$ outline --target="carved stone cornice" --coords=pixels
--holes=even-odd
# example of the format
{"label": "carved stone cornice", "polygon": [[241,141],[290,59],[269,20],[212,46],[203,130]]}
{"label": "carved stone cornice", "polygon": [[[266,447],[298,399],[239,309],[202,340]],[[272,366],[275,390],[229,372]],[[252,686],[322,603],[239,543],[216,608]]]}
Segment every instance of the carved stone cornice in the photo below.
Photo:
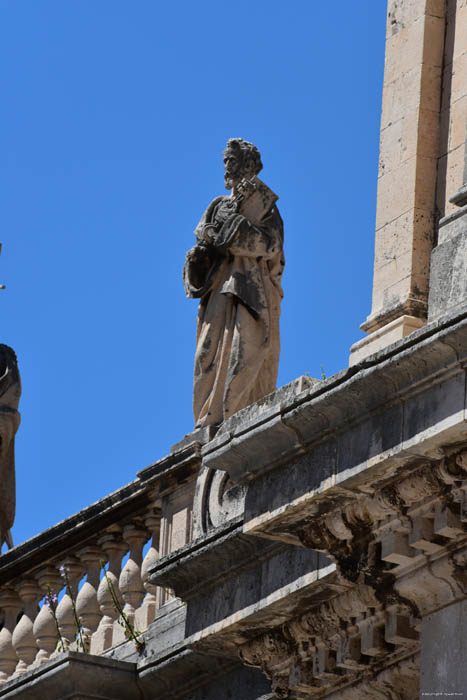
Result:
{"label": "carved stone cornice", "polygon": [[410,609],[402,605],[393,605],[384,610],[369,587],[361,585],[299,616],[277,628],[261,635],[240,647],[239,654],[244,663],[260,668],[271,681],[272,690],[278,698],[296,699],[327,696],[365,678],[366,684],[384,669],[397,664],[401,659],[414,657],[419,648],[417,627],[419,622],[411,613]]}
{"label": "carved stone cornice", "polygon": [[[356,365],[312,386],[280,399],[273,395],[240,412],[224,423],[213,439],[202,448],[203,463],[205,467],[226,470],[234,481],[249,481],[308,452],[315,445],[329,437],[347,431],[351,425],[392,409],[394,414],[386,425],[390,447],[399,444],[402,450],[412,443],[404,438],[404,432],[411,435],[410,414],[406,431],[399,432],[396,415],[401,404],[410,405],[416,396],[440,384],[454,381],[456,376],[462,382],[467,354],[467,314],[465,310],[430,324]],[[395,434],[389,435],[393,426]]]}
{"label": "carved stone cornice", "polygon": [[[437,461],[417,460],[373,484],[373,493],[340,492],[337,498],[322,496],[318,507],[308,515],[305,508],[287,520],[286,531],[307,547],[324,552],[337,564],[337,580],[351,587],[319,606],[306,611],[267,634],[263,633],[240,648],[240,656],[245,663],[260,667],[270,680],[278,698],[340,697],[345,687],[366,678],[357,695],[348,688],[342,698],[376,697],[405,698],[394,679],[384,681],[381,675],[375,685],[370,679],[402,660],[418,654],[421,617],[467,596],[467,533],[466,529],[467,445],[450,445],[439,451],[440,457]],[[281,538],[285,527],[280,518],[265,526],[262,535]],[[383,694],[392,685],[391,695]]]}
{"label": "carved stone cornice", "polygon": [[269,557],[285,548],[285,544],[247,536],[242,533],[242,518],[236,518],[203,538],[194,541],[160,559],[150,572],[149,580],[151,584],[169,587],[186,602],[194,596],[198,596],[212,587],[227,574],[236,576],[242,570],[250,567],[260,559]]}

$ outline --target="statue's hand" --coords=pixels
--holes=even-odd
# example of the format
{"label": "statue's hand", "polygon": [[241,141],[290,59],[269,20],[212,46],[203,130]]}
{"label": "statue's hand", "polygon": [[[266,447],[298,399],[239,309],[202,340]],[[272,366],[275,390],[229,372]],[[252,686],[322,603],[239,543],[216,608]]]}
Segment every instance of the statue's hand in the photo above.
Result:
{"label": "statue's hand", "polygon": [[238,183],[237,188],[237,194],[242,196],[245,199],[249,197],[256,189],[256,184],[250,180],[245,178],[241,178],[243,179]]}
{"label": "statue's hand", "polygon": [[209,232],[215,240],[215,235],[220,228],[224,225],[227,220],[238,212],[240,201],[237,197],[225,197],[221,203],[217,207],[215,212],[214,221],[212,228]]}
{"label": "statue's hand", "polygon": [[205,253],[205,247],[197,244],[188,251],[186,255],[186,260],[192,262],[197,262],[204,257]]}
{"label": "statue's hand", "polygon": [[207,260],[210,262],[214,252],[214,249],[210,241],[203,240],[199,242],[187,252],[186,256],[186,260],[191,263],[198,264],[200,263],[205,264]]}
{"label": "statue's hand", "polygon": [[203,245],[208,246],[212,245],[214,241],[214,236],[217,231],[217,224],[205,224],[203,231],[203,237],[202,241],[200,241],[199,245]]}

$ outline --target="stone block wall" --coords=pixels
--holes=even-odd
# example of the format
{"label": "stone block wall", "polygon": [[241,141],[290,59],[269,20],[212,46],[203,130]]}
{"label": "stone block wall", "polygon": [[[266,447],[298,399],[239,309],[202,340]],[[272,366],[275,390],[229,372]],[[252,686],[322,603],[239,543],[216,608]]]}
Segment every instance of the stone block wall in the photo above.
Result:
{"label": "stone block wall", "polygon": [[[436,303],[436,313],[428,311],[430,286],[439,286],[438,277],[445,278],[445,271],[438,271],[436,281],[430,280],[433,249],[441,240],[440,222],[456,211],[458,193],[465,181],[466,126],[467,118],[467,0],[389,0],[382,109],[375,246],[374,275],[371,313],[361,327],[369,336],[354,344],[351,349],[350,364],[354,364],[415,331],[452,304]],[[446,293],[441,288],[435,296]]]}
{"label": "stone block wall", "polygon": [[443,217],[455,212],[456,206],[448,200],[461,188],[464,181],[464,167],[467,113],[467,0],[447,0],[446,21],[446,34],[443,61],[442,97],[441,104],[437,199],[436,203],[439,216]]}

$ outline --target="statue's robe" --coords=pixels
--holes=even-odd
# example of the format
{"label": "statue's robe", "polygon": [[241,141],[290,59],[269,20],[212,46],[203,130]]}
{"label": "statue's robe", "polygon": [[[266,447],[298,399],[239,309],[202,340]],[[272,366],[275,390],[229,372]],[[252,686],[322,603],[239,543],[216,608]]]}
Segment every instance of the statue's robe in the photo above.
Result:
{"label": "statue's robe", "polygon": [[195,359],[193,407],[196,427],[219,424],[241,409],[268,394],[276,388],[280,347],[279,328],[280,306],[282,295],[281,278],[284,266],[282,220],[275,204],[254,226],[244,215],[229,208],[233,200],[226,196],[216,198],[207,209],[196,230],[197,244],[188,254],[184,269],[184,283],[187,297],[200,298]]}
{"label": "statue's robe", "polygon": [[14,446],[15,435],[20,423],[20,415],[17,409],[21,393],[21,383],[14,350],[5,345],[0,345],[0,549],[5,540],[10,548],[12,544],[10,529],[14,523],[16,501],[15,494],[15,469]]}

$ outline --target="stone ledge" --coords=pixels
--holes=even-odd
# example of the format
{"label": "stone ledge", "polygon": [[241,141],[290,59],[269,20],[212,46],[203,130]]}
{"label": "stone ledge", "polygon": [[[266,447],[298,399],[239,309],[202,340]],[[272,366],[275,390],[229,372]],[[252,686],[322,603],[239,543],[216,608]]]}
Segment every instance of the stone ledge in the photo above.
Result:
{"label": "stone ledge", "polygon": [[[460,233],[465,233],[467,228],[467,224],[464,217],[467,215],[467,206],[463,206],[463,207],[453,212],[440,220],[439,225],[438,240],[437,245],[440,245]],[[433,249],[435,250],[437,246]]]}
{"label": "stone ledge", "polygon": [[88,540],[103,533],[108,527],[144,513],[152,501],[155,487],[162,491],[176,488],[178,484],[198,470],[200,465],[200,444],[191,443],[177,452],[169,455],[142,470],[137,474],[138,478],[102,499],[94,503],[0,556],[0,586],[43,564],[52,557],[56,557],[83,544]]}
{"label": "stone ledge", "polygon": [[[321,442],[329,436],[347,432],[352,422],[363,424],[365,417],[377,431],[376,435],[393,451],[399,444],[403,450],[410,450],[414,441],[412,430],[404,417],[403,434],[390,436],[396,415],[389,424],[376,424],[372,417],[379,412],[384,413],[393,401],[395,411],[402,400],[412,404],[411,395],[421,381],[435,386],[448,381],[453,371],[465,382],[461,358],[467,354],[467,314],[464,309],[461,313],[425,327],[355,366],[284,401],[264,407],[256,405],[250,407],[248,419],[238,424],[230,431],[219,432],[213,440],[202,448],[203,466],[227,471],[234,482],[249,481],[263,473],[305,455],[315,443]],[[372,453],[381,454],[383,450],[375,444]],[[424,449],[418,454],[426,454],[429,447],[429,440]]]}
{"label": "stone ledge", "polygon": [[410,297],[403,301],[399,301],[394,305],[390,305],[372,314],[360,325],[360,329],[366,333],[371,334],[381,329],[386,325],[404,315],[421,318],[422,320],[426,319],[427,313],[427,300],[414,297]]}
{"label": "stone ledge", "polygon": [[74,652],[66,652],[45,663],[37,668],[24,674],[0,687],[0,698],[7,700],[79,700],[86,697],[98,700],[141,700],[141,694],[137,684],[136,668],[135,664]]}
{"label": "stone ledge", "polygon": [[449,198],[449,202],[456,205],[460,207],[467,205],[467,182],[451,197]]}
{"label": "stone ledge", "polygon": [[349,366],[357,364],[369,356],[400,340],[415,331],[425,326],[427,322],[423,319],[412,316],[402,315],[372,333],[368,336],[353,344],[350,351]]}
{"label": "stone ledge", "polygon": [[189,700],[222,700],[225,696],[225,689],[229,688],[232,698],[244,700],[277,700],[275,696],[268,693],[270,684],[260,671],[243,667],[238,660],[210,656],[185,648],[170,659],[155,661],[149,660],[138,668],[139,684],[145,699],[150,700],[174,700],[174,698],[189,698]]}
{"label": "stone ledge", "polygon": [[[204,595],[227,576],[238,576],[240,572],[256,566],[259,561],[266,560],[278,555],[289,549],[288,545],[278,542],[268,542],[260,538],[243,535],[242,527],[243,523],[240,517],[235,522],[231,522],[211,532],[208,536],[196,540],[162,559],[151,569],[150,580],[152,584],[170,587],[180,597],[185,601]],[[310,553],[310,565],[315,563],[315,555]]]}

